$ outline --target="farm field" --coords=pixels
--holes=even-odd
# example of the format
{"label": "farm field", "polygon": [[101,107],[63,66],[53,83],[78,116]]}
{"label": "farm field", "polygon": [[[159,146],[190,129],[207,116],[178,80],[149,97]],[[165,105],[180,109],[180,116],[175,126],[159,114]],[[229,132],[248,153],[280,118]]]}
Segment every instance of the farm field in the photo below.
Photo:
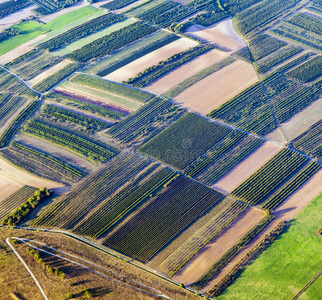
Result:
{"label": "farm field", "polygon": [[158,49],[136,60],[103,77],[112,81],[121,82],[133,77],[139,73],[144,71],[147,68],[154,65],[163,60],[163,61],[167,59],[171,56],[197,45],[197,42],[186,38],[181,38]]}
{"label": "farm field", "polygon": [[[315,235],[321,221],[321,217],[320,213],[322,196],[319,196],[306,207],[296,218],[286,233],[274,244],[266,251],[250,266],[245,271],[241,277],[218,298],[225,299],[228,297],[232,299],[256,299],[259,297],[284,299],[294,297],[320,270],[321,258],[318,253],[321,246],[321,238]],[[247,285],[247,293],[244,292]],[[251,286],[247,283],[253,282]],[[271,272],[266,272],[268,268]],[[320,292],[317,293],[318,299]],[[302,272],[305,268],[306,272]]]}
{"label": "farm field", "polygon": [[[190,87],[174,98],[175,102],[184,106],[192,110],[200,113],[206,115],[226,102],[248,87],[257,82],[257,77],[252,66],[244,61],[239,60],[208,76]],[[213,84],[214,81],[217,84]]]}
{"label": "farm field", "polygon": [[225,58],[229,54],[222,51],[216,50],[218,49],[214,49],[206,53],[185,64],[160,78],[148,85],[143,90],[160,95],[165,93],[165,96],[168,96],[166,92],[169,90],[195,74],[201,71],[209,66],[218,62]]}
{"label": "farm field", "polygon": [[0,182],[1,193],[0,198],[0,202],[9,196],[13,193],[20,189],[23,185],[24,184],[15,181],[1,174],[0,173],[1,184]]}

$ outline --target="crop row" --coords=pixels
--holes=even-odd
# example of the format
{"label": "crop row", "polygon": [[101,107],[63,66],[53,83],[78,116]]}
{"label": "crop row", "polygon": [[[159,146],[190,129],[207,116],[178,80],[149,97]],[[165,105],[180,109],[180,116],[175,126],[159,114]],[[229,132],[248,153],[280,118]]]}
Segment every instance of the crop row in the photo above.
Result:
{"label": "crop row", "polygon": [[143,203],[147,201],[166,186],[170,182],[176,178],[176,175],[173,171],[163,168],[153,175],[149,174],[144,179],[144,184],[138,184],[138,179],[128,185],[119,192],[119,193],[112,197],[107,199],[100,208],[74,230],[75,232],[84,234],[97,238],[105,233],[113,226]]}
{"label": "crop row", "polygon": [[205,45],[198,45],[185,51],[176,54],[170,57],[165,61],[160,61],[158,64],[148,68],[144,71],[137,74],[136,77],[128,79],[125,83],[129,84],[136,87],[143,87],[160,77],[181,65],[208,51],[215,48],[212,44]]}
{"label": "crop row", "polygon": [[90,99],[86,97],[63,91],[54,90],[54,91],[48,93],[43,97],[70,107],[75,108],[79,110],[88,112],[106,118],[114,120],[119,120],[123,117],[129,113],[122,109],[107,104],[99,101],[95,101]]}
{"label": "crop row", "polygon": [[86,115],[80,114],[74,111],[69,110],[55,105],[46,105],[43,110],[42,112],[42,116],[45,115],[45,117],[50,119],[52,121],[56,119],[60,121],[70,122],[81,126],[85,126],[87,129],[100,130],[108,128],[112,125],[111,124],[92,117]]}
{"label": "crop row", "polygon": [[9,68],[11,72],[20,76],[24,80],[29,80],[33,78],[39,74],[47,70],[62,61],[63,61],[63,58],[56,56],[48,55],[45,51],[41,50],[36,52],[35,52],[27,57],[25,57],[23,61],[14,63],[15,64],[10,64]]}
{"label": "crop row", "polygon": [[252,31],[257,28],[261,27],[266,24],[280,16],[280,15],[300,1],[301,0],[286,0],[282,1],[276,0],[265,0],[239,13],[236,17],[236,26],[240,31],[244,35]]}
{"label": "crop row", "polygon": [[137,1],[138,0],[114,0],[100,6],[102,8],[114,11],[115,10],[122,8]]}
{"label": "crop row", "polygon": [[157,29],[151,26],[144,24],[140,22],[135,23],[130,25],[119,30],[115,31],[110,34],[96,40],[71,53],[66,55],[66,57],[79,62],[85,62],[91,59],[96,58],[110,54],[114,51],[122,47],[143,37],[156,31]]}
{"label": "crop row", "polygon": [[[139,149],[142,152],[171,165],[179,169],[184,169],[189,164],[229,133],[231,132],[231,129],[213,122],[210,122],[203,118],[192,113],[188,113],[157,135],[151,139]],[[183,127],[186,130],[182,130]]]}
{"label": "crop row", "polygon": [[24,203],[26,202],[29,197],[33,196],[37,188],[32,187],[27,185],[22,187],[17,191],[13,193],[9,196],[0,202],[0,221],[4,218],[18,207]]}
{"label": "crop row", "polygon": [[122,15],[110,14],[106,14],[91,20],[75,27],[53,38],[38,45],[38,48],[47,50],[52,51],[58,49],[71,43],[77,40],[93,33],[101,29],[123,20],[126,18]]}
{"label": "crop row", "polygon": [[70,184],[78,181],[87,174],[85,172],[70,164],[60,158],[56,157],[49,153],[31,147],[27,145],[20,142],[12,142],[10,146],[2,151],[2,156],[7,160],[21,168],[25,169],[29,172],[45,178],[59,182],[66,183]]}
{"label": "crop row", "polygon": [[283,41],[279,40],[266,34],[259,34],[261,35],[256,35],[253,39],[249,41],[249,47],[253,57],[256,60],[260,59],[264,57],[278,49],[283,47],[287,45],[288,44]]}
{"label": "crop row", "polygon": [[143,209],[105,240],[104,244],[114,248],[141,261],[146,262],[166,245],[188,226],[197,218],[201,216],[212,207],[216,205],[222,198],[221,194],[183,177],[178,177],[169,187],[169,188],[154,199]]}
{"label": "crop row", "polygon": [[270,215],[265,217],[257,224],[245,234],[244,234],[242,238],[223,255],[219,260],[214,263],[210,269],[197,280],[192,286],[193,288],[200,289],[202,288],[215,276],[246,246],[274,219],[274,216]]}
{"label": "crop row", "polygon": [[42,93],[43,93],[49,90],[58,84],[64,79],[69,76],[77,70],[81,66],[77,63],[71,63],[65,67],[42,81],[34,86],[34,88]]}
{"label": "crop row", "polygon": [[16,110],[26,102],[26,98],[20,97],[12,96],[8,94],[0,94],[0,127],[13,115]]}
{"label": "crop row", "polygon": [[244,203],[236,201],[233,201],[225,207],[209,221],[199,230],[186,240],[176,251],[172,253],[163,261],[159,267],[161,270],[171,277],[175,275],[190,259],[202,249],[213,239],[225,228],[243,212],[248,206]]}
{"label": "crop row", "polygon": [[111,128],[108,132],[113,137],[128,145],[135,143],[136,147],[140,146],[147,140],[151,138],[160,132],[181,117],[185,111],[177,106],[166,100],[163,100],[156,98],[130,116]]}
{"label": "crop row", "polygon": [[178,3],[171,1],[165,1],[149,9],[138,15],[136,17],[144,21],[156,24],[155,19],[161,15],[165,12],[178,5],[180,5]]}
{"label": "crop row", "polygon": [[15,12],[16,11],[28,6],[32,4],[31,3],[29,0],[22,0],[18,1],[12,0],[8,0],[10,1],[1,2],[0,5],[0,19]]}
{"label": "crop row", "polygon": [[250,7],[262,1],[263,0],[242,0],[244,1],[236,0],[225,0],[223,1],[225,9],[231,14],[234,15],[245,10]]}
{"label": "crop row", "polygon": [[257,257],[265,250],[283,233],[287,226],[287,224],[285,221],[281,221],[268,233],[249,251],[243,256],[235,266],[214,285],[214,286],[207,292],[213,296],[217,296],[223,292],[252,262],[254,262]]}
{"label": "crop row", "polygon": [[41,0],[29,0],[34,3],[37,7],[34,11],[38,14],[45,15],[50,14],[54,12],[73,5],[81,0],[63,0],[59,1]]}
{"label": "crop row", "polygon": [[320,164],[316,162],[312,162],[303,170],[298,174],[289,182],[284,186],[274,195],[270,198],[262,205],[262,209],[267,210],[272,210],[278,206],[281,203],[304,183],[308,180],[317,172],[321,169],[321,165]]}
{"label": "crop row", "polygon": [[136,100],[142,102],[146,102],[154,97],[153,95],[147,92],[141,91],[122,84],[117,83],[102,79],[98,77],[91,76],[83,74],[77,74],[70,79],[70,82],[76,83],[81,85],[90,87],[107,92],[108,93],[113,94],[129,99]]}
{"label": "crop row", "polygon": [[41,102],[36,100],[32,102],[18,114],[18,116],[13,119],[13,120],[6,128],[2,133],[0,137],[0,148],[2,148],[8,145],[11,139],[17,132],[25,121],[36,112],[41,105]]}
{"label": "crop row", "polygon": [[321,22],[319,18],[305,13],[298,13],[287,20],[287,22],[300,27],[306,30],[308,30],[320,35],[322,35],[322,31]]}
{"label": "crop row", "polygon": [[12,28],[7,28],[1,31],[0,32],[0,42],[1,42],[9,37],[11,37],[16,36],[20,34],[20,31]]}
{"label": "crop row", "polygon": [[252,205],[255,205],[259,203],[268,195],[284,182],[286,178],[290,176],[304,165],[308,160],[307,158],[289,149],[285,148],[276,155],[239,186],[231,192],[231,195],[244,201]]}
{"label": "crop row", "polygon": [[62,196],[42,214],[34,222],[35,225],[54,226],[65,228],[69,228],[82,219],[84,215],[88,213],[94,207],[109,196],[141,169],[145,167],[149,163],[148,159],[139,157],[138,155],[130,153],[122,153],[108,162],[101,168],[88,176],[78,183],[73,188],[69,193]]}
{"label": "crop row", "polygon": [[303,49],[297,46],[293,45],[288,45],[274,52],[273,54],[258,61],[259,64],[265,66],[266,68],[270,68],[273,67],[286,60],[298,53],[302,51],[303,51]]}
{"label": "crop row", "polygon": [[35,120],[30,120],[25,127],[25,132],[32,135],[36,136],[61,146],[65,147],[88,158],[93,161],[97,161],[104,162],[109,159],[113,157],[117,152],[117,150],[109,146],[101,144],[97,141],[95,141],[86,137],[83,137],[75,133],[56,127],[51,124],[45,124],[42,120],[42,122]]}
{"label": "crop row", "polygon": [[200,156],[194,161],[184,169],[184,173],[189,176],[193,177],[197,175],[208,166],[217,158],[224,153],[236,145],[246,134],[243,132],[236,130],[234,130],[223,138],[223,139],[218,142],[205,153]]}
{"label": "crop row", "polygon": [[322,72],[322,56],[317,56],[312,59],[306,62],[292,70],[287,73],[286,75],[290,77],[298,80],[304,83],[306,83],[314,80],[321,76]]}
{"label": "crop row", "polygon": [[241,161],[261,145],[263,142],[262,140],[249,135],[245,137],[241,140],[231,149],[224,153],[217,159],[208,168],[201,172],[197,179],[211,186],[214,183],[232,169]]}
{"label": "crop row", "polygon": [[312,56],[315,55],[313,52],[308,52],[284,65],[275,71],[281,73],[288,70],[289,69],[305,61]]}

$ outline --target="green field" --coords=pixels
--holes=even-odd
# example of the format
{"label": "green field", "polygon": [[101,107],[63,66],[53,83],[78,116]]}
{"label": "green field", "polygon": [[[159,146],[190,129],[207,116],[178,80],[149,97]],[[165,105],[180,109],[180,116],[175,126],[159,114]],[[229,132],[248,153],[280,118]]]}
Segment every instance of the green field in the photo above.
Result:
{"label": "green field", "polygon": [[31,21],[23,22],[19,24],[12,26],[11,28],[18,30],[21,32],[19,35],[2,41],[0,44],[0,56],[15,48],[41,35],[41,34],[45,34],[63,27],[69,24],[85,17],[89,15],[93,14],[99,10],[93,7],[84,7],[79,9],[63,15],[59,17],[44,25],[37,22]]}
{"label": "green field", "polygon": [[[254,299],[277,299],[282,300],[291,299],[321,270],[322,264],[321,248],[322,246],[322,238],[316,235],[317,230],[322,227],[322,193],[302,212],[292,221],[289,229],[248,268],[242,274],[231,287],[230,287],[217,299],[236,299],[240,300],[245,299],[249,300]],[[302,299],[322,299],[322,290],[318,283],[322,281],[320,277],[307,291],[307,298],[303,296]]]}

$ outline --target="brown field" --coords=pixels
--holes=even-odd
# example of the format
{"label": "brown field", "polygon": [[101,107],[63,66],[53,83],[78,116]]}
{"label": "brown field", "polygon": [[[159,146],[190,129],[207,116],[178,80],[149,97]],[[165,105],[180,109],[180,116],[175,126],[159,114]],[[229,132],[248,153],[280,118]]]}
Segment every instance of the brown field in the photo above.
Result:
{"label": "brown field", "polygon": [[51,21],[60,16],[73,11],[81,8],[88,5],[85,1],[83,2],[79,2],[72,6],[61,10],[55,13],[45,16],[40,19],[42,22],[47,23]]}
{"label": "brown field", "polygon": [[218,62],[229,55],[227,52],[220,51],[216,49],[214,49],[202,55],[201,55],[189,62],[177,68],[176,69],[150,84],[143,89],[152,93],[161,95],[173,87],[202,70],[217,62]]}
{"label": "brown field", "polygon": [[39,188],[43,187],[52,188],[60,187],[63,185],[62,184],[48,180],[37,177],[26,172],[10,164],[1,158],[0,159],[0,174],[2,177],[6,177],[18,183],[16,184],[28,185]]}
{"label": "brown field", "polygon": [[289,221],[293,219],[312,201],[322,192],[321,179],[322,181],[322,170],[317,173],[306,183],[302,187],[296,191],[290,196],[280,205],[273,211],[273,215],[275,216],[275,220],[260,234],[246,247],[216,276],[200,291],[206,292],[226,274],[227,274],[236,263],[254,246],[258,243],[261,238],[271,230],[282,220]]}
{"label": "brown field", "polygon": [[282,146],[268,142],[266,142],[262,145],[255,151],[236,166],[216,183],[213,187],[226,192],[230,192],[233,190],[243,182],[282,149]]}
{"label": "brown field", "polygon": [[28,81],[26,82],[32,86],[36,85],[37,84],[46,78],[52,75],[65,67],[71,63],[72,62],[66,59],[55,65],[49,69],[45,71]]}
{"label": "brown field", "polygon": [[240,215],[230,226],[223,230],[219,236],[209,243],[189,262],[185,265],[183,269],[174,276],[173,279],[186,285],[192,284],[194,282],[201,276],[230,248],[249,230],[259,222],[265,215],[263,211],[252,207],[249,207],[245,212]]}
{"label": "brown field", "polygon": [[239,60],[208,76],[187,89],[173,99],[175,102],[194,111],[198,112],[205,115],[209,113],[220,106],[251,85],[257,82],[257,76],[252,66],[244,61]]}
{"label": "brown field", "polygon": [[129,78],[134,77],[140,72],[142,72],[149,67],[158,64],[160,61],[168,59],[171,56],[175,54],[186,50],[199,44],[193,40],[185,38],[181,38],[162,47],[126,65],[111,73],[104,77],[104,78],[112,81],[121,82]]}
{"label": "brown field", "polygon": [[202,25],[193,25],[188,28],[186,32],[187,33],[197,37],[208,42],[213,43],[218,46],[229,51],[235,51],[247,45],[242,38],[238,34],[235,29],[235,27],[232,19],[229,18],[208,27],[200,26]]}
{"label": "brown field", "polygon": [[30,51],[34,48],[30,45],[32,45],[37,42],[41,40],[47,36],[45,35],[41,35],[25,43],[6,53],[1,56],[0,57],[0,64],[3,65],[4,65],[9,62]]}
{"label": "brown field", "polygon": [[[19,23],[21,19],[25,19],[32,15],[36,15],[31,11],[37,7],[34,5],[30,5],[9,15],[4,17],[5,18],[1,18],[0,31],[1,31],[15,24]],[[0,1],[0,3],[2,2],[6,2],[4,1]]]}
{"label": "brown field", "polygon": [[5,175],[0,174],[0,191],[1,189],[0,197],[0,201],[4,200],[6,198],[23,186],[23,184],[15,181],[9,178],[4,176]]}

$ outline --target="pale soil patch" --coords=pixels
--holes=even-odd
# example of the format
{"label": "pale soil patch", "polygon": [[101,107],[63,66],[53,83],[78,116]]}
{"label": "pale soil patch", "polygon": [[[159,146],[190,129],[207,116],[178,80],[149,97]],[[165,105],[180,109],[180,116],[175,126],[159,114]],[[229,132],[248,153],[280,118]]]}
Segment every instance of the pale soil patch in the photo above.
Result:
{"label": "pale soil patch", "polygon": [[210,242],[189,262],[185,266],[173,279],[186,285],[189,285],[193,283],[209,269],[217,260],[221,258],[224,253],[237,243],[239,239],[265,216],[264,212],[258,209],[250,207],[227,228],[216,238]]}
{"label": "pale soil patch", "polygon": [[320,98],[295,115],[290,119],[281,125],[282,129],[285,134],[286,138],[290,141],[292,140],[302,133],[310,126],[321,119],[322,113],[322,98]]}
{"label": "pale soil patch", "polygon": [[33,86],[44,80],[46,78],[52,75],[65,67],[71,63],[71,61],[66,59],[55,65],[49,69],[45,71],[28,81],[26,82],[30,85]]}
{"label": "pale soil patch", "polygon": [[243,182],[262,166],[281,150],[282,150],[282,146],[270,142],[266,142],[262,145],[255,151],[251,155],[247,157],[223,177],[217,183],[213,185],[213,187],[223,191],[230,192],[233,190]]}
{"label": "pale soil patch", "polygon": [[30,136],[25,134],[23,135],[19,135],[18,140],[23,142],[38,149],[40,149],[51,154],[62,158],[71,164],[85,169],[87,170],[91,170],[95,168],[95,164],[63,148],[55,145],[45,140],[32,136]]}
{"label": "pale soil patch", "polygon": [[[17,182],[0,174],[0,201],[4,200],[6,198],[18,190],[24,185],[22,184]],[[1,169],[0,171],[1,173]]]}
{"label": "pale soil patch", "polygon": [[173,99],[175,102],[183,106],[205,115],[217,108],[253,84],[257,82],[258,79],[253,66],[243,61],[239,60],[208,76],[187,89]]}
{"label": "pale soil patch", "polygon": [[199,25],[192,25],[187,29],[186,33],[190,34],[206,41],[217,45],[231,51],[235,51],[248,45],[245,42],[238,34],[234,26],[233,19],[229,18],[208,27],[206,27]]}
{"label": "pale soil patch", "polygon": [[36,15],[31,11],[37,7],[35,5],[31,5],[24,8],[6,16],[5,17],[0,19],[0,31],[4,30],[4,29],[8,28],[13,25],[19,23],[21,19],[25,19],[32,15]]}
{"label": "pale soil patch", "polygon": [[238,261],[254,246],[260,241],[260,239],[276,226],[281,220],[289,221],[293,219],[312,201],[322,192],[322,187],[321,183],[322,177],[322,170],[317,173],[310,179],[299,189],[290,196],[280,205],[273,211],[273,215],[275,216],[275,220],[260,234],[246,247],[216,276],[200,291],[202,292],[206,292],[235,266]]}
{"label": "pale soil patch", "polygon": [[229,55],[227,52],[220,51],[216,49],[214,49],[202,55],[201,55],[189,62],[181,66],[173,71],[150,84],[146,86],[143,90],[157,94],[162,94],[183,81],[204,69],[217,62],[218,62]]}
{"label": "pale soil patch", "polygon": [[45,35],[41,35],[37,37],[36,38],[29,41],[4,54],[1,56],[0,57],[0,64],[3,65],[4,65],[9,62],[30,51],[34,48],[30,45],[32,45],[37,42],[41,40],[47,36]]}
{"label": "pale soil patch", "polygon": [[55,19],[60,16],[73,11],[81,8],[88,5],[85,1],[83,2],[79,2],[72,6],[61,10],[52,14],[45,16],[40,19],[42,22],[47,23]]}
{"label": "pale soil patch", "polygon": [[1,158],[0,159],[0,176],[5,177],[13,180],[19,184],[26,185],[28,185],[39,188],[43,187],[52,188],[58,187],[62,186],[62,184],[45,179],[40,178],[30,174],[10,164]]}
{"label": "pale soil patch", "polygon": [[[114,12],[117,13],[122,13],[128,10],[129,9],[130,9],[147,1],[145,0],[140,0],[138,1],[137,1],[131,4],[119,9]],[[106,3],[108,2],[110,1],[106,1]]]}
{"label": "pale soil patch", "polygon": [[117,96],[111,95],[103,91],[88,87],[87,87],[69,82],[65,82],[55,90],[59,90],[66,91],[73,93],[83,96],[109,104],[118,106],[122,108],[124,108],[131,111],[134,111],[143,105],[143,103],[139,103],[139,102],[128,99],[122,98]]}
{"label": "pale soil patch", "polygon": [[174,55],[178,53],[186,50],[199,44],[193,40],[185,38],[181,38],[164,46],[126,65],[111,73],[104,77],[104,78],[112,81],[121,82],[128,79],[128,78],[135,77],[138,73],[142,72],[149,67],[157,64],[161,61],[163,61]]}
{"label": "pale soil patch", "polygon": [[265,136],[265,140],[266,139],[270,141],[275,142],[281,145],[285,146],[287,144],[287,140],[284,137],[281,132],[281,128],[277,128]]}

